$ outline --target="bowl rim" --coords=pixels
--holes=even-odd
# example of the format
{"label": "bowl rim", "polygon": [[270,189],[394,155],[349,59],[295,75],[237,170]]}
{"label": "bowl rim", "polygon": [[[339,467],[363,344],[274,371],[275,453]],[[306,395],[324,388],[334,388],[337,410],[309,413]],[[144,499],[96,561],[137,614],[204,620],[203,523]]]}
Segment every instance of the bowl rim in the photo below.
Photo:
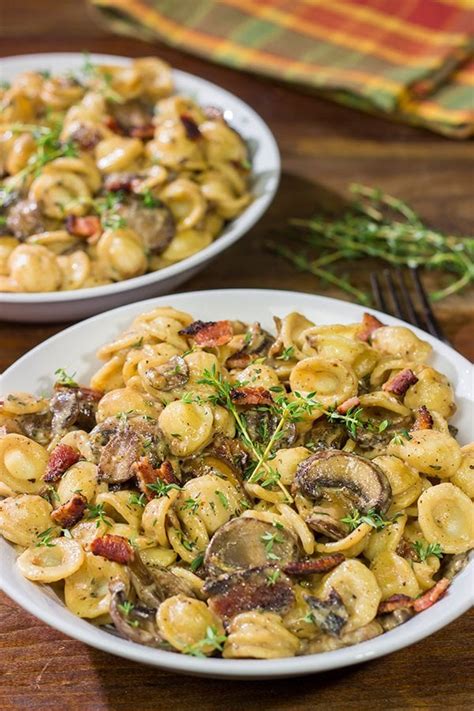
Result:
{"label": "bowl rim", "polygon": [[[450,589],[450,594],[436,603],[436,614],[427,610],[422,613],[423,624],[410,625],[413,620],[421,620],[419,615],[398,628],[373,639],[346,648],[303,656],[269,660],[201,659],[166,651],[153,649],[115,636],[71,614],[71,619],[59,620],[53,609],[19,589],[13,580],[0,572],[0,588],[27,611],[56,629],[80,641],[107,652],[135,661],[180,673],[218,678],[259,679],[298,676],[353,665],[376,658],[408,646],[429,636],[451,622],[470,608],[474,601],[474,592],[470,590],[474,575],[474,553],[470,553],[470,563],[457,575]],[[26,353],[4,372],[0,381],[46,345],[60,340],[73,331],[86,329],[93,320],[110,319],[117,321],[128,311],[146,310],[170,302],[178,308],[199,308],[199,299],[233,298],[237,303],[243,299],[260,298],[259,308],[270,307],[274,299],[284,297],[292,309],[304,310],[311,301],[322,310],[326,307],[342,310],[342,320],[359,319],[366,307],[332,298],[300,292],[265,289],[240,289],[207,290],[160,296],[119,307],[92,317],[61,331]],[[456,371],[473,368],[469,361],[449,346],[408,323],[373,309],[369,311],[389,325],[405,325],[429,342],[454,365]],[[473,393],[467,393],[467,403],[472,407]],[[8,542],[0,541],[2,545],[12,546]]]}
{"label": "bowl rim", "polygon": [[[235,94],[204,78],[172,67],[174,79],[199,84],[202,88],[220,92],[223,101],[230,101],[237,106],[253,128],[257,127],[259,147],[268,157],[267,162],[271,165],[268,169],[272,174],[264,193],[256,198],[242,213],[228,223],[228,232],[219,236],[209,245],[198,252],[174,264],[146,274],[110,284],[66,291],[18,293],[12,292],[0,292],[0,304],[13,304],[36,305],[85,301],[98,297],[108,297],[166,281],[184,272],[191,272],[204,263],[211,260],[245,235],[261,218],[273,201],[279,185],[281,174],[281,158],[277,143],[268,125],[252,107]],[[45,63],[57,63],[66,60],[82,60],[83,52],[39,52],[28,54],[11,55],[0,59],[0,67],[7,67],[9,62],[24,61],[38,64],[44,58]],[[95,62],[114,62],[125,66],[135,57],[97,53],[90,53],[90,59]]]}

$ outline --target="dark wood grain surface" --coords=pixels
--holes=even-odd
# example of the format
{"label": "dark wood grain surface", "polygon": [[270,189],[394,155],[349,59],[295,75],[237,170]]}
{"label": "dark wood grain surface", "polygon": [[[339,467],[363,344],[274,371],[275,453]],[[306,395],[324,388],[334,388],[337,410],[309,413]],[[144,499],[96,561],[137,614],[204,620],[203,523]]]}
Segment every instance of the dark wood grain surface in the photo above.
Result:
{"label": "dark wood grain surface", "polygon": [[[337,204],[337,195],[346,194],[348,184],[354,180],[381,187],[407,200],[434,226],[464,234],[472,230],[473,145],[446,140],[426,132],[367,116],[262,79],[222,68],[170,49],[108,34],[89,16],[82,0],[0,0],[1,55],[37,52],[87,50],[137,56],[157,53],[177,67],[200,75],[229,89],[251,104],[269,124],[279,143],[283,161],[283,175],[277,198],[267,214],[247,236],[184,286],[185,290],[239,286],[283,288],[342,297],[336,290],[317,283],[313,277],[301,274],[263,250],[262,242],[291,216],[308,216],[317,208]],[[372,663],[297,680],[243,683],[184,678],[109,656],[63,636],[30,616],[4,595],[0,593],[0,709],[66,709],[70,710],[129,709],[280,709],[287,711],[302,709],[464,709],[473,708],[474,613],[467,614],[433,636],[413,646]],[[456,349],[474,359],[474,303],[472,291],[438,304],[436,313]],[[0,371],[37,344],[67,325],[19,325],[0,322]],[[362,284],[368,270],[357,265],[350,270]]]}

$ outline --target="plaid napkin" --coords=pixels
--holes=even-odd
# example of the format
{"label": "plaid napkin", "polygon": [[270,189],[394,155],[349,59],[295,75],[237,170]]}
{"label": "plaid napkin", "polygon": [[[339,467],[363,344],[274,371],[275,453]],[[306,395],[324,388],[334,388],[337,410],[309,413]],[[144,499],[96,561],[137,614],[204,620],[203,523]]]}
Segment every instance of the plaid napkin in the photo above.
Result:
{"label": "plaid napkin", "polygon": [[148,40],[159,39],[178,48],[239,69],[263,74],[323,93],[340,102],[426,127],[452,137],[464,138],[474,133],[474,41],[469,32],[474,30],[474,5],[472,0],[90,0],[111,29]]}

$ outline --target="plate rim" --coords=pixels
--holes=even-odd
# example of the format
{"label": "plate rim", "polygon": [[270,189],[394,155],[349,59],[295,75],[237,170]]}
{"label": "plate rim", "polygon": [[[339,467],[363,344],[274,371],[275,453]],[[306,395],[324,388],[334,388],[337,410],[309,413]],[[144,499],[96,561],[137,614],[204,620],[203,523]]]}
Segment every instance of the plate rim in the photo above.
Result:
{"label": "plate rim", "polygon": [[[430,615],[421,630],[409,627],[410,621],[403,626],[403,634],[393,635],[395,630],[365,642],[338,650],[297,657],[271,660],[253,660],[199,659],[175,653],[152,649],[114,636],[79,618],[80,626],[75,619],[58,621],[53,610],[19,590],[3,573],[0,577],[0,588],[28,612],[49,625],[73,638],[106,652],[139,662],[180,673],[219,678],[261,679],[304,675],[353,665],[391,653],[428,637],[467,611],[474,602],[474,593],[469,594],[469,580],[465,588],[437,603],[438,614]],[[68,327],[36,346],[21,357],[0,376],[0,385],[13,369],[21,368],[24,361],[46,346],[68,336],[71,331],[85,329],[94,320],[117,320],[128,311],[144,310],[169,302],[177,301],[173,306],[192,309],[192,302],[198,299],[213,299],[219,296],[250,299],[254,296],[264,299],[267,306],[272,309],[272,297],[286,298],[290,308],[304,310],[304,305],[299,305],[298,300],[314,300],[316,306],[347,309],[360,317],[366,307],[339,299],[302,292],[272,289],[238,288],[203,290],[160,296],[115,308]],[[463,368],[473,369],[471,363],[454,349],[412,325],[373,309],[367,309],[390,325],[404,325],[427,340],[459,370]],[[471,553],[470,562],[455,580],[474,577],[474,557]],[[468,402],[472,407],[473,393],[467,393]],[[181,305],[181,301],[189,301],[189,307]],[[2,546],[11,544],[1,540]]]}
{"label": "plate rim", "polygon": [[[200,76],[170,66],[173,76],[177,79],[196,82],[221,94],[224,99],[229,99],[237,104],[242,112],[249,117],[252,126],[257,126],[260,144],[268,154],[272,174],[267,190],[250,204],[243,213],[230,222],[230,230],[228,234],[220,236],[204,249],[174,264],[146,274],[110,284],[67,291],[19,293],[0,292],[0,304],[11,305],[39,305],[60,303],[64,304],[90,300],[96,297],[109,297],[164,282],[186,272],[192,272],[204,263],[213,259],[247,234],[265,214],[273,201],[277,192],[281,177],[281,158],[277,142],[269,126],[255,109],[237,95],[215,83]],[[63,58],[82,60],[83,52],[43,52],[13,55],[0,58],[0,68],[8,67],[9,63],[21,60],[35,62],[44,57],[45,63],[59,61]],[[89,54],[91,61],[100,62],[109,61],[124,65],[128,64],[134,57],[93,52]],[[241,219],[242,225],[232,228]]]}

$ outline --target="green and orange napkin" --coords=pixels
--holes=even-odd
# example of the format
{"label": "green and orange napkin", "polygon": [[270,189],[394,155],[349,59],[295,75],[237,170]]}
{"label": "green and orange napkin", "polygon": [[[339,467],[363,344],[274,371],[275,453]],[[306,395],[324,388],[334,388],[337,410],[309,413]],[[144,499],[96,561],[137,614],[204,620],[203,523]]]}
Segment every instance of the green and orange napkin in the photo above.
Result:
{"label": "green and orange napkin", "polygon": [[465,138],[474,133],[474,0],[90,0],[112,30],[149,40],[158,39],[180,49],[238,69],[265,75],[310,89],[357,108],[384,114],[425,127],[452,137]]}

